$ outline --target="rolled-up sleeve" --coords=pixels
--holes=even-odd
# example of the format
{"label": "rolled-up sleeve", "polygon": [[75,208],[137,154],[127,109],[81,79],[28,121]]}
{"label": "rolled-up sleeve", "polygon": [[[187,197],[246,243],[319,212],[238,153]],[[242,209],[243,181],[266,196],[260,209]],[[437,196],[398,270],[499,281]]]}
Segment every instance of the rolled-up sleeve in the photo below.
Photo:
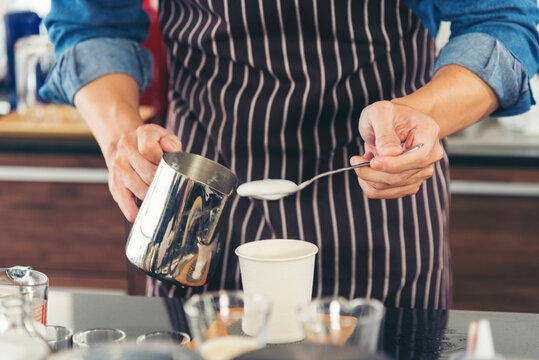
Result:
{"label": "rolled-up sleeve", "polygon": [[45,19],[45,24],[55,48],[56,61],[40,91],[41,96],[61,103],[72,104],[74,97],[78,90],[91,81],[110,73],[124,73],[132,77],[137,81],[142,92],[150,85],[152,72],[152,54],[140,45],[147,35],[149,20],[143,9],[141,0],[53,0],[50,14]]}
{"label": "rolled-up sleeve", "polygon": [[133,40],[114,38],[96,38],[78,43],[73,46],[60,55],[40,90],[40,95],[59,103],[72,104],[74,96],[80,88],[92,81],[107,74],[116,73],[123,73],[129,75],[135,79],[139,85],[141,94],[151,83],[152,71],[152,58],[150,53]]}
{"label": "rolled-up sleeve", "polygon": [[449,41],[441,51],[434,67],[435,71],[447,64],[456,64],[467,68],[476,74],[492,88],[499,100],[499,107],[493,115],[502,116],[515,115],[526,111],[535,103],[529,85],[529,79],[537,71],[539,63],[539,35],[536,27],[539,20],[539,10],[534,0],[511,0],[501,1],[497,0],[483,1],[459,0],[444,1],[438,0],[435,5],[441,20],[451,21],[451,36]]}

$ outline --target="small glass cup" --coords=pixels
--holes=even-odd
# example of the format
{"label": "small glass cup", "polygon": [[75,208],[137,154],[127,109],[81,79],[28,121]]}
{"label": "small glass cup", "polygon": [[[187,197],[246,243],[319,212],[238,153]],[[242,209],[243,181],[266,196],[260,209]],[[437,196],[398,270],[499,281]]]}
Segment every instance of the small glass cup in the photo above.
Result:
{"label": "small glass cup", "polygon": [[136,344],[141,344],[149,342],[165,342],[177,344],[182,346],[188,344],[191,340],[190,336],[186,333],[178,331],[156,331],[150,332],[139,336],[136,340]]}
{"label": "small glass cup", "polygon": [[265,347],[271,306],[271,300],[267,297],[260,294],[245,294],[241,291],[220,291],[196,295],[187,300],[184,307],[192,334],[198,351],[206,360],[228,360],[244,353]]}
{"label": "small glass cup", "polygon": [[97,345],[111,343],[126,343],[126,333],[122,330],[118,329],[106,328],[95,328],[77,332],[73,336],[73,348],[88,348]]}
{"label": "small glass cup", "polygon": [[298,314],[298,318],[303,326],[306,341],[313,343],[355,346],[358,350],[358,354],[375,354],[379,347],[379,337],[385,312],[384,304],[375,299],[354,299],[349,301],[341,297],[322,298],[314,300],[309,304],[300,308]]}
{"label": "small glass cup", "polygon": [[50,347],[53,352],[56,352],[68,349],[72,347],[72,341],[73,331],[68,327],[52,325],[48,325],[46,328],[46,334],[45,338]]}

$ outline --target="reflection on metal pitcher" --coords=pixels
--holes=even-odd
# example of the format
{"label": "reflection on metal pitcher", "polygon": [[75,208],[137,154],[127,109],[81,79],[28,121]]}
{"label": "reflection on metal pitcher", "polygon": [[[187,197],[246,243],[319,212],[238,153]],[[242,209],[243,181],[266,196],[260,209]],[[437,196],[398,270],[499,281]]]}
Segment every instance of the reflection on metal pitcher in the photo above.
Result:
{"label": "reflection on metal pitcher", "polygon": [[212,274],[220,256],[222,244],[226,237],[226,226],[230,204],[237,182],[236,176],[228,169],[217,163],[197,155],[177,152],[165,154],[158,167],[157,171],[131,230],[126,247],[126,255],[133,264],[146,273],[163,281],[186,286],[203,286]]}

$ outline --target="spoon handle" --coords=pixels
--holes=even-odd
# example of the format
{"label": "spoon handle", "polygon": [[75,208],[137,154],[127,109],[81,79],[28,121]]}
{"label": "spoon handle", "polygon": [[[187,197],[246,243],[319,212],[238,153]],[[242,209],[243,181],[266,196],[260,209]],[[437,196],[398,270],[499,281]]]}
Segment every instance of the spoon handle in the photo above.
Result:
{"label": "spoon handle", "polygon": [[[342,172],[350,170],[361,167],[368,166],[370,165],[370,161],[366,162],[365,162],[357,164],[353,166],[338,169],[322,173],[314,177],[309,180],[305,181],[298,185],[298,191],[302,190],[313,182],[317,180],[322,177]],[[402,154],[405,154],[414,151],[422,147],[424,145],[421,143],[407,150]]]}
{"label": "spoon handle", "polygon": [[322,177],[327,176],[338,173],[350,170],[361,167],[368,166],[370,165],[370,160],[366,162],[360,163],[353,166],[348,167],[344,168],[341,168],[334,170],[322,173],[314,177],[309,181],[311,182],[317,180]]}
{"label": "spoon handle", "polygon": [[341,168],[334,170],[322,173],[312,178],[311,179],[301,183],[298,187],[298,190],[301,190],[320,178],[330,175],[346,171],[361,167],[368,166],[370,165],[370,160],[369,162],[365,162],[357,164],[356,165],[344,168]]}

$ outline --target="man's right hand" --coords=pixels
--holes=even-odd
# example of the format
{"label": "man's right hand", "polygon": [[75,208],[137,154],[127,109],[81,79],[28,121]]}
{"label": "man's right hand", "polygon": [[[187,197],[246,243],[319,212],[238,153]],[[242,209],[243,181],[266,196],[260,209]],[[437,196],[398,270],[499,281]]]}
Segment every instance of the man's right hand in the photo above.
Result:
{"label": "man's right hand", "polygon": [[144,199],[164,152],[177,151],[182,151],[182,145],[177,136],[160,126],[152,124],[144,124],[134,130],[123,134],[116,143],[110,144],[105,155],[105,159],[109,170],[109,186],[110,192],[128,221],[133,222],[138,212],[138,208],[135,197],[142,200]]}
{"label": "man's right hand", "polygon": [[74,103],[90,128],[102,151],[109,170],[109,188],[115,200],[128,221],[133,222],[138,211],[138,207],[135,202],[135,197],[143,200],[157,168],[164,151],[182,151],[181,141],[177,137],[162,127],[152,124],[144,124],[139,114],[139,107],[138,98],[139,88],[137,82],[127,74],[119,73],[113,73],[97,78],[84,86],[74,95]]}

